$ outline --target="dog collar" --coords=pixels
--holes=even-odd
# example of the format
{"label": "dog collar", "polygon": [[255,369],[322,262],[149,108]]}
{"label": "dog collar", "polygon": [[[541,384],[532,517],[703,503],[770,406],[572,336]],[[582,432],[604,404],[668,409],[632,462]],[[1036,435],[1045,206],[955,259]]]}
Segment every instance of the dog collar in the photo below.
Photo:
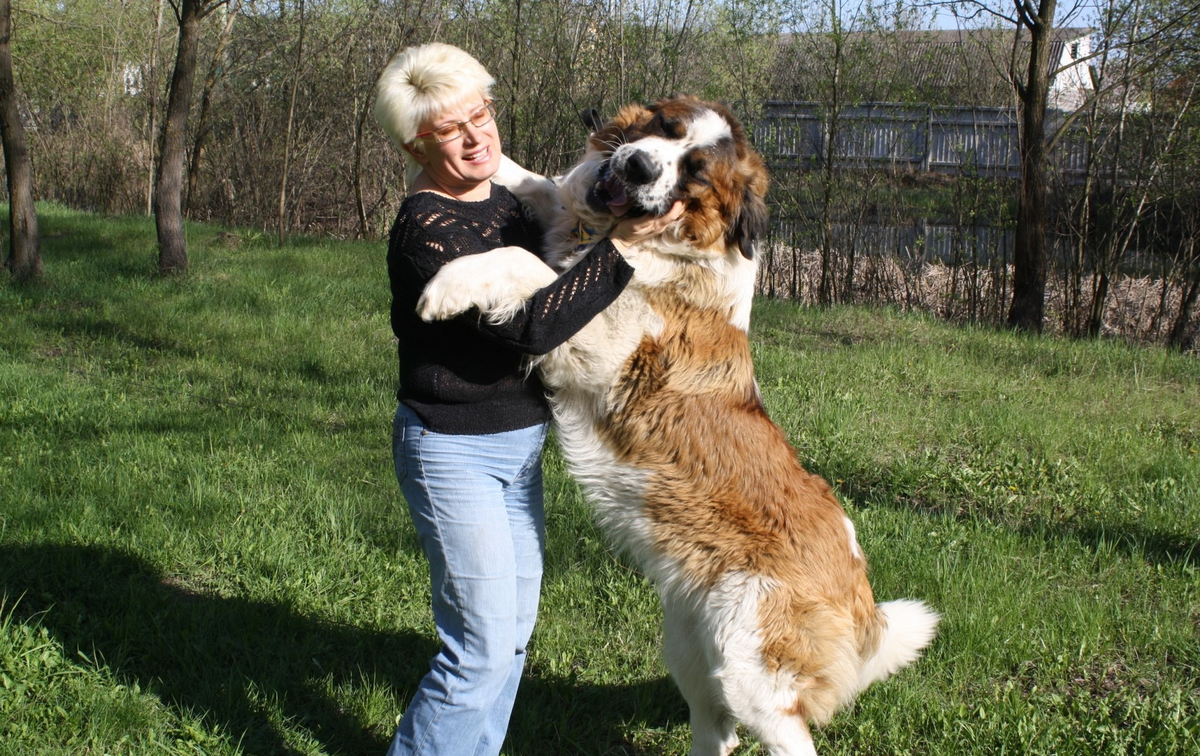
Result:
{"label": "dog collar", "polygon": [[585,226],[581,219],[571,232],[571,236],[576,242],[575,249],[578,250],[589,246],[598,240],[599,236],[596,231]]}

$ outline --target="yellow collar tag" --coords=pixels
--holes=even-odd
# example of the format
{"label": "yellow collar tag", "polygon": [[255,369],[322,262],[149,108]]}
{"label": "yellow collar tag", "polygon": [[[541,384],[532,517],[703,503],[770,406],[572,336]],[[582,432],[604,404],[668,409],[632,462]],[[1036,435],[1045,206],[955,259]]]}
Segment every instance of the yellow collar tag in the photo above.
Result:
{"label": "yellow collar tag", "polygon": [[580,219],[572,232],[572,236],[577,240],[577,248],[586,246],[594,242],[599,238],[595,231],[586,227]]}

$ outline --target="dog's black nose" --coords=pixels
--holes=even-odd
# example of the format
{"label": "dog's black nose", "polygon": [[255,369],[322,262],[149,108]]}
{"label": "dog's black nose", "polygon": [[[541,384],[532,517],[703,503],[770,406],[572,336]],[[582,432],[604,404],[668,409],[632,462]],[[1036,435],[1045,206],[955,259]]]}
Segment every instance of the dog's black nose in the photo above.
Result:
{"label": "dog's black nose", "polygon": [[622,178],[630,185],[638,186],[650,183],[657,179],[662,173],[661,167],[643,152],[635,151],[626,161],[622,167]]}

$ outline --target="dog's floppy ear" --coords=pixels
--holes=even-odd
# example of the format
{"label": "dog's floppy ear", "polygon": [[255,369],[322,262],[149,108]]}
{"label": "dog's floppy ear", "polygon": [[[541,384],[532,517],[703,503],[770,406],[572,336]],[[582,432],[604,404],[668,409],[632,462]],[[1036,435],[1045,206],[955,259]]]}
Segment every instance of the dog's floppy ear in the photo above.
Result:
{"label": "dog's floppy ear", "polygon": [[742,200],[737,210],[736,215],[727,235],[727,243],[736,243],[742,255],[747,259],[753,259],[755,242],[766,235],[769,227],[769,212],[764,197],[755,191],[751,184],[744,189]]}
{"label": "dog's floppy ear", "polygon": [[595,108],[586,108],[579,113],[579,117],[592,134],[600,131],[603,127],[603,122],[597,109]]}

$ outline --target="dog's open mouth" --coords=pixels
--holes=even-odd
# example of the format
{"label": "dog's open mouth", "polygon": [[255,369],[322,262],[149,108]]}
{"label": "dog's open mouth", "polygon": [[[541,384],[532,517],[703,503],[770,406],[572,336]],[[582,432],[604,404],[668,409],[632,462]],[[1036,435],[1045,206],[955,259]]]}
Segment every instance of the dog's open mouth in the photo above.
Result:
{"label": "dog's open mouth", "polygon": [[596,182],[589,194],[589,200],[593,207],[599,210],[606,211],[617,217],[629,215],[645,215],[649,212],[641,207],[629,196],[628,191],[623,181],[612,171],[607,162],[601,168]]}

